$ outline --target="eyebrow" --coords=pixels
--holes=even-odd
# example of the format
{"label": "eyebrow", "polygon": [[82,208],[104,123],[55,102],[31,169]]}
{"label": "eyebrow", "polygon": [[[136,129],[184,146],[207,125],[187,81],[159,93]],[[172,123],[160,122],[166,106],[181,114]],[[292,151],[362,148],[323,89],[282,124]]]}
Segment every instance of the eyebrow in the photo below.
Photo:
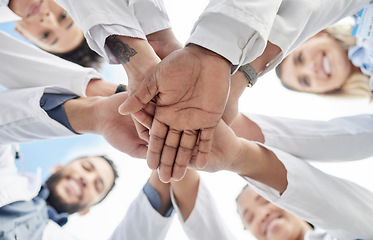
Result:
{"label": "eyebrow", "polygon": [[58,36],[56,39],[55,37],[55,39],[50,45],[52,46],[56,44],[59,40]]}
{"label": "eyebrow", "polygon": [[66,28],[66,30],[70,29],[74,24],[74,21],[72,21]]}
{"label": "eyebrow", "polygon": [[298,64],[297,60],[297,56],[294,52],[293,61],[294,65],[296,66]]}

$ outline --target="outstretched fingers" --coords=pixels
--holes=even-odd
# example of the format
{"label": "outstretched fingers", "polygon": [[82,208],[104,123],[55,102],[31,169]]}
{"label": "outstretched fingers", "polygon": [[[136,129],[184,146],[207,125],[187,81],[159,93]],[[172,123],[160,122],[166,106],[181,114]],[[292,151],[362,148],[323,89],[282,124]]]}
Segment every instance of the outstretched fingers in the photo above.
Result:
{"label": "outstretched fingers", "polygon": [[161,160],[159,168],[159,176],[161,181],[165,182],[169,182],[171,179],[173,172],[175,161],[176,156],[180,141],[181,135],[181,131],[179,131],[175,129],[170,128],[168,131],[161,157]]}
{"label": "outstretched fingers", "polygon": [[172,177],[175,180],[181,180],[184,176],[186,172],[187,166],[192,156],[193,150],[196,144],[199,130],[186,130],[184,131],[183,131],[178,149],[176,158],[175,163],[173,168]]}
{"label": "outstretched fingers", "polygon": [[159,167],[163,148],[168,131],[168,126],[154,118],[151,129],[150,133],[150,137],[147,156],[147,162],[150,169],[155,170]]}
{"label": "outstretched fingers", "polygon": [[212,146],[213,137],[215,129],[215,126],[214,128],[204,129],[200,131],[199,142],[198,150],[196,158],[196,167],[200,169],[202,169],[206,167],[208,161],[208,157],[210,153]]}

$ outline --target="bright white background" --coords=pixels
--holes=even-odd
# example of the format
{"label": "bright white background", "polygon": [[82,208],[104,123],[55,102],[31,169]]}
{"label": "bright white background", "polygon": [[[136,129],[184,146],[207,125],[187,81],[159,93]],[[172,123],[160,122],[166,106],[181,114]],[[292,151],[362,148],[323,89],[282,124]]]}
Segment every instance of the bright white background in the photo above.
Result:
{"label": "bright white background", "polygon": [[[264,114],[268,115],[321,120],[343,115],[351,115],[359,113],[372,113],[372,107],[367,99],[341,100],[291,92],[282,87],[274,73],[270,72],[259,80],[253,89],[247,89],[240,100],[240,111]],[[106,146],[101,146],[99,152],[107,147],[106,151],[116,160],[121,176],[116,187],[106,200],[98,206],[93,208],[90,213],[82,217],[74,215],[66,228],[80,238],[86,240],[96,240],[107,239],[119,221],[123,218],[130,203],[137,195],[146,181],[150,173],[144,160],[133,159]],[[247,232],[243,231],[243,227],[236,212],[235,198],[245,184],[243,180],[235,174],[226,172],[220,172],[213,174],[201,173],[217,203],[219,211],[228,228],[236,235],[237,239],[255,239]],[[180,1],[164,0],[176,35],[181,42],[185,42],[195,21],[207,3],[207,0],[198,0]],[[371,170],[373,169],[373,159],[346,163],[316,164],[317,167],[335,175],[349,179],[358,183],[373,191]],[[171,240],[180,240],[187,239],[184,234],[176,217],[166,239]],[[124,73],[121,68],[113,68],[121,77],[125,78]]]}

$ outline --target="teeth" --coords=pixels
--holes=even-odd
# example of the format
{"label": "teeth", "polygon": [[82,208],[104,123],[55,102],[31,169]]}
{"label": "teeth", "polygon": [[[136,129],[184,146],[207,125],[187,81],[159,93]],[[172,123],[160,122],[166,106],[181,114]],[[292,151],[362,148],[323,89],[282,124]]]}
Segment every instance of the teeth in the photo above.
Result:
{"label": "teeth", "polygon": [[72,187],[73,188],[76,195],[79,196],[80,196],[80,188],[77,183],[73,180],[71,180],[70,183]]}
{"label": "teeth", "polygon": [[330,64],[327,58],[325,56],[323,59],[323,67],[325,71],[329,76],[331,72],[330,65]]}

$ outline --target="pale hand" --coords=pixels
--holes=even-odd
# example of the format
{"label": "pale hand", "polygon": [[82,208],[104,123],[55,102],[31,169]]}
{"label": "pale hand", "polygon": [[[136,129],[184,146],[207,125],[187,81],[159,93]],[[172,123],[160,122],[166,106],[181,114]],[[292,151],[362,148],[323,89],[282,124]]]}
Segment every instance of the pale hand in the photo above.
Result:
{"label": "pale hand", "polygon": [[131,116],[124,116],[118,113],[118,108],[121,103],[127,99],[127,93],[119,93],[109,97],[92,97],[72,99],[64,103],[64,108],[69,122],[74,131],[81,133],[92,133],[101,135],[115,148],[134,157],[145,158],[147,150],[147,142],[139,138],[133,121]]}

